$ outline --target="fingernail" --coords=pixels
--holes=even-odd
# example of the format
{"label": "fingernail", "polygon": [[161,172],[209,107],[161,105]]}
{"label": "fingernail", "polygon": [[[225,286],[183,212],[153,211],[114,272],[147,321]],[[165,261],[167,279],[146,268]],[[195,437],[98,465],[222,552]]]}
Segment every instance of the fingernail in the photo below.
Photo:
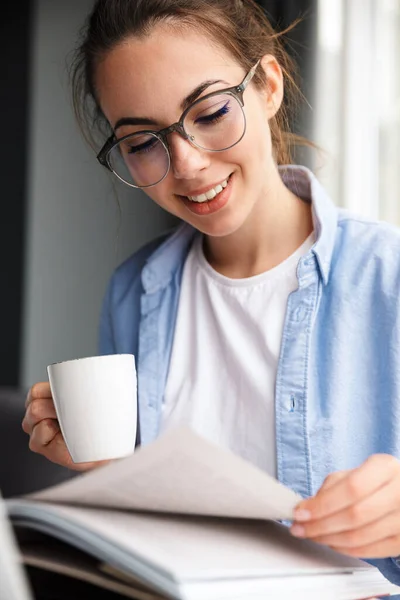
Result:
{"label": "fingernail", "polygon": [[311,519],[311,512],[307,510],[302,509],[298,509],[300,510],[295,511],[294,515],[294,519],[297,521],[305,522]]}
{"label": "fingernail", "polygon": [[293,535],[297,537],[304,537],[305,535],[305,528],[299,525],[293,525],[290,530],[292,534]]}

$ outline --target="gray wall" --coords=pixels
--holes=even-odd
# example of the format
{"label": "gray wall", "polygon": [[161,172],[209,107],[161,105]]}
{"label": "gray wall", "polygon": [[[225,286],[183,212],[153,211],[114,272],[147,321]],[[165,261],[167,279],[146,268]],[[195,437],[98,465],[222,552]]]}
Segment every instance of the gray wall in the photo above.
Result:
{"label": "gray wall", "polygon": [[92,152],[82,140],[72,113],[66,69],[66,57],[75,44],[78,30],[92,4],[92,0],[36,0],[32,44],[30,138],[26,253],[21,385],[26,386],[46,378],[46,365],[53,362],[97,353],[97,330],[102,297],[108,280],[114,267],[146,241],[172,225],[171,219],[140,192],[118,187],[122,213],[120,217],[110,179],[97,162]]}

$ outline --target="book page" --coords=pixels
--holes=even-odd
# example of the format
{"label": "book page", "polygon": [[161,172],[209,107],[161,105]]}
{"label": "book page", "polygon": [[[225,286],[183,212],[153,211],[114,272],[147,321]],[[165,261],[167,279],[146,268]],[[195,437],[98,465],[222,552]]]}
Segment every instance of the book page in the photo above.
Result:
{"label": "book page", "polygon": [[[69,530],[68,521],[77,526],[83,538],[87,532],[94,532],[97,537],[122,549],[130,564],[134,557],[158,567],[159,571],[170,573],[178,581],[227,578],[255,578],[265,576],[318,574],[325,573],[350,572],[357,569],[377,571],[373,567],[362,561],[341,555],[328,548],[309,541],[293,538],[286,527],[275,522],[237,519],[214,519],[203,517],[119,512],[110,510],[67,506],[47,507],[47,515],[56,514],[58,527]],[[46,508],[36,503],[33,507],[45,520]],[[100,543],[93,540],[98,548]]]}
{"label": "book page", "polygon": [[187,428],[178,428],[168,432],[151,444],[140,448],[131,456],[85,474],[46,490],[29,496],[37,500],[123,509],[257,519],[291,519],[294,507],[301,500],[299,496],[259,469],[227,450],[207,441]]}
{"label": "book page", "polygon": [[274,522],[238,519],[215,519],[203,517],[154,514],[46,504],[24,500],[12,500],[9,504],[13,518],[24,527],[37,528],[76,545],[109,566],[108,574],[121,579],[120,585],[137,588],[138,580],[150,587],[154,594],[178,599],[195,600],[230,598],[260,600],[266,598],[317,600],[322,597],[331,600],[354,600],[367,597],[369,593],[379,596],[389,593],[398,593],[400,589],[390,584],[376,568],[359,560],[342,555],[310,541],[292,538],[287,528]]}

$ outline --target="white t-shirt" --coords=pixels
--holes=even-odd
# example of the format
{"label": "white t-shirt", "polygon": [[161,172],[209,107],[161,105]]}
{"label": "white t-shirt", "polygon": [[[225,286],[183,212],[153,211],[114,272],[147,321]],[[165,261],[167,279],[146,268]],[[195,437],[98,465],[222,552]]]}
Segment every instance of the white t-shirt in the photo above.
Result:
{"label": "white t-shirt", "polygon": [[178,425],[187,425],[209,440],[228,448],[276,478],[275,421],[275,383],[288,295],[298,287],[296,272],[299,259],[308,252],[315,240],[312,233],[298,250],[283,262],[265,273],[244,279],[231,279],[216,272],[206,260],[203,251],[203,236],[197,235],[184,264],[177,318],[162,415],[161,432]]}

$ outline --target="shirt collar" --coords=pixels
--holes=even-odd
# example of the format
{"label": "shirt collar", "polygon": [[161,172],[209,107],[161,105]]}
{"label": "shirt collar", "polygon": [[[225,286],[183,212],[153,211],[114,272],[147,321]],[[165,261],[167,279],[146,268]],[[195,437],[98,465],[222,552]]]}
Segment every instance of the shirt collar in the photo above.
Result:
{"label": "shirt collar", "polygon": [[142,281],[143,287],[146,293],[153,293],[160,289],[165,288],[183,264],[192,241],[198,231],[186,223],[182,223],[149,257],[142,271]]}
{"label": "shirt collar", "polygon": [[323,281],[325,285],[328,283],[337,227],[337,209],[313,173],[306,167],[295,165],[287,165],[279,167],[279,169],[282,179],[287,187],[298,196],[307,201],[312,203],[312,215],[316,241],[310,251],[316,257]]}
{"label": "shirt collar", "polygon": [[[331,262],[335,239],[337,223],[337,209],[329,198],[324,189],[310,170],[306,167],[294,165],[279,166],[280,174],[286,186],[294,193],[306,201],[312,202],[312,212],[316,242],[310,250],[316,257],[324,284],[328,283]],[[144,289],[147,293],[152,293],[167,286],[170,281],[182,266],[196,231],[192,226],[184,223],[177,228],[175,232],[150,255],[142,272],[142,281]]]}

